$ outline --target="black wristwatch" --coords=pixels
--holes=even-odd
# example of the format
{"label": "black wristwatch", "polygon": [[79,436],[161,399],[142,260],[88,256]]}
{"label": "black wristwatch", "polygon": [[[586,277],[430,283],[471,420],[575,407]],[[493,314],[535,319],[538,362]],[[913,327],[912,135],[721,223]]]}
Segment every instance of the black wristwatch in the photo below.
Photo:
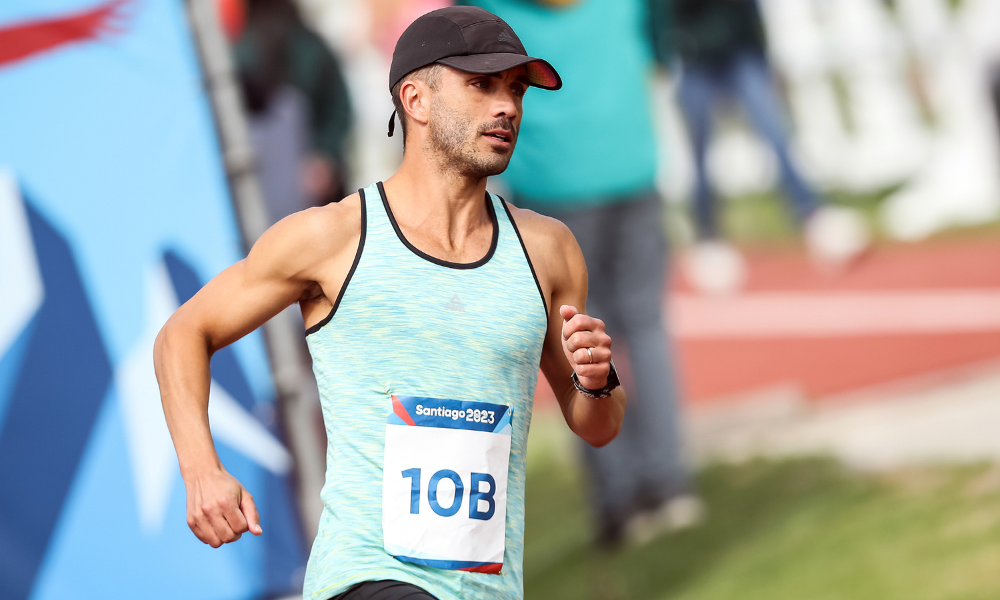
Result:
{"label": "black wristwatch", "polygon": [[571,375],[572,382],[578,391],[584,395],[591,398],[601,399],[610,397],[613,390],[621,385],[612,359],[610,362],[610,369],[607,380],[607,384],[603,388],[597,389],[590,389],[585,387],[581,384],[575,371]]}

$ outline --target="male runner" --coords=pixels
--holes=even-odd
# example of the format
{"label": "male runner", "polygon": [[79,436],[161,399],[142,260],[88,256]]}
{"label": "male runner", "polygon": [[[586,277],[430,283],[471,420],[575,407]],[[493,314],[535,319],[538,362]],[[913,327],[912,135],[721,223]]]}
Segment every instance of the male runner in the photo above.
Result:
{"label": "male runner", "polygon": [[222,467],[214,448],[207,417],[211,354],[256,328],[291,303],[299,302],[320,388],[329,444],[323,515],[309,561],[304,592],[306,599],[521,599],[526,440],[539,364],[551,385],[570,429],[596,447],[610,442],[619,432],[625,407],[603,323],[584,314],[587,291],[586,265],[571,232],[557,221],[512,207],[486,192],[487,178],[505,170],[517,139],[524,94],[529,86],[558,90],[561,80],[549,63],[529,56],[507,23],[479,8],[453,7],[431,12],[414,22],[396,44],[389,84],[404,133],[405,154],[400,170],[383,184],[374,184],[336,204],[297,213],[279,222],[261,237],[248,256],[216,277],[171,317],[156,340],[155,361],[164,409],[187,489],[188,523],[197,537],[213,547],[262,531],[250,493]]}

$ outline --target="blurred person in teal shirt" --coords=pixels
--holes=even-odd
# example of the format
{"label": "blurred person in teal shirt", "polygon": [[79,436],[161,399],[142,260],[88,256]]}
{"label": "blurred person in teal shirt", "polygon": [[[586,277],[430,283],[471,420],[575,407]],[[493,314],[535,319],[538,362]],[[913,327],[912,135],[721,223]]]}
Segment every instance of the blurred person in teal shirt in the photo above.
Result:
{"label": "blurred person in teal shirt", "polygon": [[646,0],[473,0],[462,3],[478,5],[506,20],[519,34],[527,50],[546,56],[564,78],[560,95],[526,94],[518,148],[502,178],[515,205],[557,218],[569,226],[582,248],[589,271],[588,305],[593,315],[605,321],[610,334],[625,338],[629,357],[629,402],[620,436],[604,448],[582,448],[591,477],[600,546],[613,547],[625,540],[644,542],[664,530],[693,522],[698,511],[689,476],[681,460],[676,384],[662,316],[667,254],[661,200],[655,188],[657,160],[649,93],[653,69]]}
{"label": "blurred person in teal shirt", "polygon": [[527,94],[524,126],[519,136],[518,148],[503,179],[522,203],[532,202],[549,209],[575,209],[627,202],[636,191],[652,189],[656,174],[656,149],[647,88],[652,66],[645,30],[644,4],[639,0],[583,0],[576,2],[516,0],[475,0],[463,3],[484,7],[526,31],[524,43],[535,52],[549,52],[562,69],[566,98],[555,101],[540,94]]}

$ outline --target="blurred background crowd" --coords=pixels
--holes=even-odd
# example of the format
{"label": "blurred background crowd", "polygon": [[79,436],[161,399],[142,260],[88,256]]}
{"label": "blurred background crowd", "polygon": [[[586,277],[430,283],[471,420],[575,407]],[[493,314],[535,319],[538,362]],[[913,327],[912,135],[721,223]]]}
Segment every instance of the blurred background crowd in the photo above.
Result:
{"label": "blurred background crowd", "polygon": [[[630,29],[588,40],[566,33],[564,45],[550,40],[585,24],[580,15],[596,9],[583,2],[551,0],[515,0],[482,5],[508,17],[550,11],[536,24],[526,20],[522,29],[544,49],[565,47],[564,69],[578,63],[590,66],[590,97],[613,84],[597,59],[621,58],[622,46],[637,45],[630,60],[641,63],[656,129],[658,188],[665,198],[679,205],[695,199],[692,220],[680,234],[683,241],[717,239],[722,235],[714,197],[737,200],[782,188],[794,220],[805,222],[816,207],[835,196],[878,196],[870,225],[894,239],[917,240],[951,226],[976,224],[995,218],[997,181],[998,34],[996,3],[987,0],[819,1],[764,0],[760,2],[661,0],[630,2]],[[448,3],[443,1],[337,0],[219,0],[220,15],[234,46],[248,107],[263,129],[286,113],[303,112],[299,120],[309,131],[301,183],[311,201],[336,198],[332,190],[353,189],[389,170],[399,158],[399,145],[381,135],[389,102],[381,84],[396,37],[415,16]],[[288,110],[290,95],[299,95],[306,106]],[[572,110],[581,100],[563,97],[563,109]],[[531,27],[555,27],[545,35],[535,35]]]}
{"label": "blurred background crowd", "polygon": [[[557,94],[527,94],[519,145],[507,173],[489,183],[491,191],[569,224],[583,249],[590,273],[589,311],[609,323],[629,395],[629,413],[620,438],[602,450],[576,445],[559,428],[551,394],[541,385],[533,431],[534,501],[529,499],[528,598],[723,598],[757,584],[751,597],[911,597],[916,585],[891,586],[873,572],[852,581],[808,574],[826,556],[782,529],[797,519],[805,537],[835,536],[812,511],[826,511],[845,522],[870,520],[831,562],[843,575],[866,572],[881,551],[901,553],[916,562],[941,560],[971,577],[944,578],[963,591],[925,597],[986,597],[1000,590],[996,577],[968,565],[1000,556],[1000,512],[967,526],[969,556],[908,556],[904,537],[877,527],[900,488],[842,472],[839,465],[897,475],[944,462],[967,464],[1000,458],[1000,409],[1000,1],[976,0],[468,0],[507,19],[531,54],[548,59],[562,74],[566,87]],[[402,144],[386,135],[386,117],[393,112],[385,80],[396,38],[416,16],[451,3],[442,0],[217,0],[248,112],[260,179],[272,219],[333,200],[395,171]],[[916,475],[997,490],[995,467]],[[935,482],[912,510],[946,521],[929,506],[947,496]],[[576,512],[554,501],[556,482],[573,490]],[[763,542],[745,542],[757,528]],[[767,581],[754,568],[775,570]],[[840,460],[788,458],[820,455]]]}
{"label": "blurred background crowd", "polygon": [[[538,387],[529,444],[524,585],[528,600],[790,600],[995,599],[1000,597],[1000,0],[462,0],[504,17],[532,55],[549,60],[565,81],[558,93],[527,92],[517,150],[506,173],[489,181],[491,193],[566,222],[583,248],[589,272],[588,312],[606,321],[630,404],[620,438],[596,451],[573,439],[543,378]],[[226,178],[245,243],[291,212],[331,202],[394,173],[403,153],[400,136],[388,137],[388,70],[396,39],[417,16],[453,2],[434,0],[17,0],[0,3],[0,482],[0,519],[0,598],[55,598],[108,589],[151,589],[168,597],[255,598],[301,592],[302,563],[314,529],[326,450],[317,399],[298,329],[274,327],[216,355],[213,365],[212,427],[227,464],[254,491],[269,535],[209,552],[183,524],[184,500],[149,358],[154,336],[170,312],[241,253]],[[246,177],[256,178],[267,209],[251,228],[243,201]],[[225,34],[222,66],[206,58],[205,11]],[[219,109],[232,90],[237,122],[245,118],[252,154],[230,146],[234,115]]]}

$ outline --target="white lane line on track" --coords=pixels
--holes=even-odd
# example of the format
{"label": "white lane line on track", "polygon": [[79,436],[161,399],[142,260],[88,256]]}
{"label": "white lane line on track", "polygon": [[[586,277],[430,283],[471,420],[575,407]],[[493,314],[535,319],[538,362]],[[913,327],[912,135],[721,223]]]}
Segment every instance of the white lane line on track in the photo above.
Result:
{"label": "white lane line on track", "polygon": [[978,289],[929,290],[850,292],[771,292],[751,293],[725,298],[716,298],[674,293],[669,299],[667,311],[673,334],[685,339],[852,337],[870,335],[898,335],[964,333],[1000,331],[1000,290]]}

